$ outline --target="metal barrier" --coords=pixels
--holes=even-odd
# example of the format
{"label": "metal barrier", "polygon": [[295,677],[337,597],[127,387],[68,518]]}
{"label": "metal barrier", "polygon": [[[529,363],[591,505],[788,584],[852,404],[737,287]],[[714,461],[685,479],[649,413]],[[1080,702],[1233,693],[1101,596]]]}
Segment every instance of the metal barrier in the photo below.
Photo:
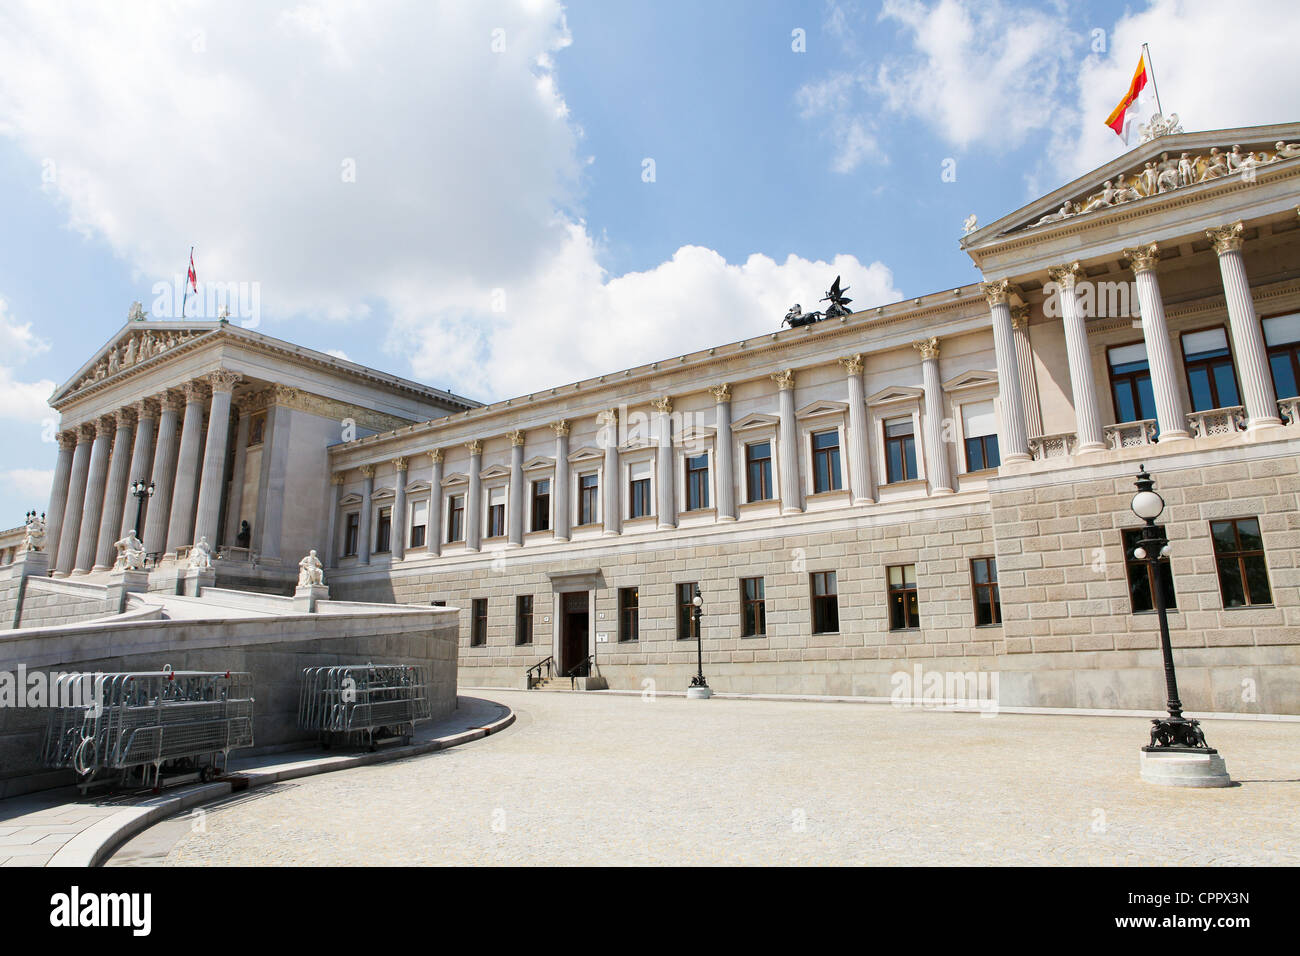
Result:
{"label": "metal barrier", "polygon": [[173,671],[169,668],[154,672],[85,673],[60,674],[55,683],[44,751],[45,766],[75,770],[84,793],[100,773],[118,771],[123,785],[138,771],[141,784],[149,784],[148,768],[153,767],[153,788],[160,788],[164,765],[170,773],[198,774],[201,780],[210,780],[216,774],[218,754],[223,772],[231,750],[253,746],[253,699],[251,675],[241,672]]}
{"label": "metal barrier", "polygon": [[357,738],[373,751],[380,739],[399,738],[407,744],[413,735],[415,721],[431,716],[428,669],[420,665],[368,665],[357,665],[304,668],[300,694],[299,727],[316,732],[327,749],[336,738]]}

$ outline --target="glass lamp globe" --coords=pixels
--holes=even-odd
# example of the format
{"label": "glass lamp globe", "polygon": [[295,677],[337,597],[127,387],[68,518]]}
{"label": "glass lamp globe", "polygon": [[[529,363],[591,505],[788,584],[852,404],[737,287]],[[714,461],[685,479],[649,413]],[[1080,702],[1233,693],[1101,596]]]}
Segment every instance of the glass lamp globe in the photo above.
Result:
{"label": "glass lamp globe", "polygon": [[697,594],[692,601],[693,605],[697,608],[702,607],[703,601],[701,596]]}
{"label": "glass lamp globe", "polygon": [[1143,490],[1134,495],[1131,502],[1131,510],[1140,518],[1147,520],[1153,520],[1161,514],[1165,505],[1163,498],[1153,491]]}
{"label": "glass lamp globe", "polygon": [[1147,553],[1146,549],[1142,547],[1138,547],[1133,552],[1135,559],[1144,560],[1147,558]]}

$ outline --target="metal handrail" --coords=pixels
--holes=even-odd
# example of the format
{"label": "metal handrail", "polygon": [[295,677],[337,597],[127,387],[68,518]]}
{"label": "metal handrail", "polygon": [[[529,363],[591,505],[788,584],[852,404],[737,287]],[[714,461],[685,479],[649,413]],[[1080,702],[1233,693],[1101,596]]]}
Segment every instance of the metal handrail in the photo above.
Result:
{"label": "metal handrail", "polygon": [[573,667],[566,673],[562,675],[571,679],[571,687],[576,688],[576,679],[579,677],[590,677],[591,666],[595,661],[594,655],[588,655]]}
{"label": "metal handrail", "polygon": [[553,656],[549,656],[544,659],[529,667],[526,672],[526,683],[527,689],[532,689],[543,679],[541,672],[544,667],[546,671],[546,678],[549,679],[554,676],[554,660]]}

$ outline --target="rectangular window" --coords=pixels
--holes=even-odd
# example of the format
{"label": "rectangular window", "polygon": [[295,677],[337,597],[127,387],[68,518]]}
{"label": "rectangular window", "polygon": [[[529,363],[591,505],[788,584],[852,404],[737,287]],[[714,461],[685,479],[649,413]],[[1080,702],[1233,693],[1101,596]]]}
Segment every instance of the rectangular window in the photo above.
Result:
{"label": "rectangular window", "polygon": [[464,495],[454,495],[449,497],[448,502],[447,543],[459,542],[464,540],[464,508],[465,500]]}
{"label": "rectangular window", "polygon": [[1145,344],[1140,342],[1124,346],[1113,347],[1108,350],[1108,363],[1117,424],[1157,418]]}
{"label": "rectangular window", "polygon": [[619,588],[618,597],[619,629],[619,642],[639,641],[639,589],[635,587]]}
{"label": "rectangular window", "polygon": [[993,401],[968,403],[961,406],[963,425],[964,447],[968,472],[997,468],[1000,462],[995,411]]}
{"label": "rectangular window", "polygon": [[651,481],[649,477],[632,478],[629,485],[629,518],[635,518],[646,517],[652,513],[651,496]]}
{"label": "rectangular window", "polygon": [[911,417],[886,420],[884,425],[887,483],[892,483],[913,480],[917,478],[916,452],[913,421]]}
{"label": "rectangular window", "polygon": [[354,556],[358,553],[359,539],[359,512],[352,512],[347,514],[346,518],[344,547],[343,552],[344,556]]}
{"label": "rectangular window", "polygon": [[376,544],[375,549],[376,553],[386,553],[391,551],[392,507],[383,507],[379,509],[376,531]]}
{"label": "rectangular window", "polygon": [[516,599],[516,645],[527,645],[533,643],[533,595],[519,595]]}
{"label": "rectangular window", "polygon": [[506,502],[506,488],[503,486],[487,489],[486,538],[497,538],[506,536],[506,520],[505,516]]}
{"label": "rectangular window", "polygon": [[550,530],[550,491],[551,483],[549,479],[543,479],[532,482],[531,530],[535,532]]}
{"label": "rectangular window", "polygon": [[472,619],[471,646],[484,646],[487,641],[487,598],[477,598],[472,600]]}
{"label": "rectangular window", "polygon": [[810,575],[810,588],[812,611],[812,625],[814,633],[830,633],[839,631],[836,572],[828,571],[815,572]]}
{"label": "rectangular window", "polygon": [[752,502],[771,500],[773,496],[772,483],[771,441],[764,441],[745,445],[746,466],[747,501]]}
{"label": "rectangular window", "polygon": [[765,603],[765,593],[764,578],[760,577],[741,578],[741,597],[742,637],[766,636]]}
{"label": "rectangular window", "polygon": [[594,473],[579,476],[579,525],[596,524],[598,512],[598,476]]}
{"label": "rectangular window", "polygon": [[[1155,587],[1157,583],[1147,561],[1135,557],[1133,552],[1139,546],[1142,533],[1142,529],[1124,529],[1122,535],[1132,613],[1149,612],[1155,610]],[[1166,609],[1176,609],[1176,597],[1169,558],[1165,557],[1159,561],[1158,582]],[[1157,526],[1163,536],[1164,528]]]}
{"label": "rectangular window", "polygon": [[695,455],[685,458],[686,496],[686,510],[690,511],[704,509],[710,507],[709,486],[709,473],[708,454]]}
{"label": "rectangular window", "polygon": [[265,430],[266,416],[266,411],[259,411],[254,413],[250,417],[250,426],[247,447],[253,447],[263,443]]}
{"label": "rectangular window", "polygon": [[1211,521],[1210,526],[1224,608],[1272,604],[1272,599],[1262,538],[1257,517]]}
{"label": "rectangular window", "polygon": [[694,639],[695,635],[693,626],[694,598],[696,583],[680,583],[676,585],[676,609],[677,639],[682,640]]}
{"label": "rectangular window", "polygon": [[915,569],[915,565],[891,566],[887,568],[888,600],[891,630],[909,630],[919,628],[919,608]]}
{"label": "rectangular window", "polygon": [[971,564],[971,574],[976,626],[1001,625],[1000,606],[996,562],[992,557],[972,559]]}
{"label": "rectangular window", "polygon": [[413,548],[423,547],[426,543],[426,537],[429,503],[425,501],[412,502],[411,509],[411,524],[409,536],[409,546]]}
{"label": "rectangular window", "polygon": [[1233,363],[1225,329],[1219,327],[1182,334],[1181,339],[1187,381],[1193,412],[1236,406],[1240,403]]}
{"label": "rectangular window", "polygon": [[1263,332],[1277,399],[1300,396],[1300,312],[1289,315],[1272,317],[1262,320]]}
{"label": "rectangular window", "polygon": [[811,435],[813,460],[814,493],[839,490],[842,486],[840,468],[840,451],[838,429]]}

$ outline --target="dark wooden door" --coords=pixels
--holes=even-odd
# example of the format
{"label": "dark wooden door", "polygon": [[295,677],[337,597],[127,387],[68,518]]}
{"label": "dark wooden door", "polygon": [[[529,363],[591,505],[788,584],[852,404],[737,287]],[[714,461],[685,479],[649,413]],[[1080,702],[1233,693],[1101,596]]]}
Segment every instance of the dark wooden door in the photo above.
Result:
{"label": "dark wooden door", "polygon": [[584,659],[589,652],[589,622],[588,593],[584,591],[562,594],[561,673],[567,673]]}

